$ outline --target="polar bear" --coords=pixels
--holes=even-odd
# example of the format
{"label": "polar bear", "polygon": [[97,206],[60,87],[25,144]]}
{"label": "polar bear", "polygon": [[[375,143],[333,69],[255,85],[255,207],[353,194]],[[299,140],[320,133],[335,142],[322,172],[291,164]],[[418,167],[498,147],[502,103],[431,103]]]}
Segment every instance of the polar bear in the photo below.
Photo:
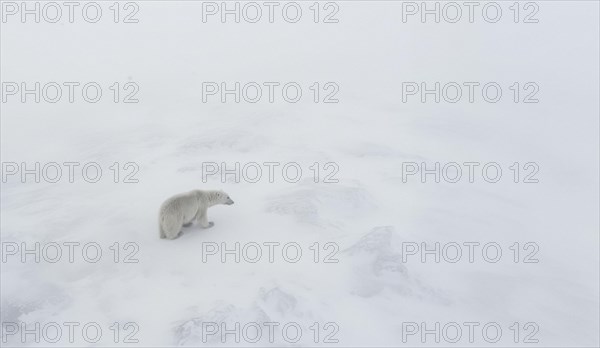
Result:
{"label": "polar bear", "polygon": [[194,190],[188,192],[176,195],[168,199],[161,205],[159,213],[159,224],[160,238],[173,239],[177,238],[181,233],[182,226],[190,226],[194,221],[199,222],[203,228],[209,228],[215,225],[213,222],[209,222],[207,216],[207,209],[212,206],[219,204],[231,205],[235,202],[223,191],[214,191]]}

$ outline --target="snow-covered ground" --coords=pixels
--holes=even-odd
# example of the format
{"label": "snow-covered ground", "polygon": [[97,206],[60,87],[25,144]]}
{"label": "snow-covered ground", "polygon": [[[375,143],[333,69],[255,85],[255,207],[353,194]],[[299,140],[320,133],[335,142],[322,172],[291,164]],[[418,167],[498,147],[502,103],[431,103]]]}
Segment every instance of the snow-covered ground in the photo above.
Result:
{"label": "snow-covered ground", "polygon": [[[488,3],[476,1],[474,23],[468,23],[469,7],[458,3],[464,13],[458,23],[448,23],[456,8],[437,2],[448,11],[437,24],[431,15],[422,23],[419,14],[402,18],[416,8],[391,1],[296,2],[303,12],[297,23],[289,23],[280,15],[285,2],[273,7],[273,23],[268,22],[269,5],[256,3],[263,10],[263,17],[256,24],[244,20],[254,17],[255,6],[242,1],[240,24],[231,15],[222,23],[218,14],[202,20],[213,5],[194,1],[119,2],[118,24],[113,2],[98,2],[103,15],[96,24],[81,17],[81,2],[69,24],[67,7],[58,23],[44,23],[54,16],[54,7],[36,24],[31,16],[21,23],[19,12],[2,0],[1,79],[4,99],[1,105],[1,320],[3,346],[599,346],[599,4],[595,1],[498,2],[503,16],[496,23],[487,23],[480,11]],[[194,225],[176,240],[158,239],[158,206],[171,195],[193,189],[224,189],[236,203],[231,206],[213,206],[208,216],[216,224],[206,231]],[[254,83],[262,87],[262,98],[256,103],[206,94],[203,103],[203,82]],[[403,103],[403,82],[455,83],[462,87],[462,100],[451,104],[456,85],[450,83],[438,104],[432,95],[407,95]],[[415,164],[459,163],[463,177],[451,184],[455,171],[450,165],[438,184],[433,174],[409,175]],[[102,99],[92,104],[82,98],[81,87],[91,81],[102,87]],[[503,88],[498,103],[486,102],[480,87],[493,81]],[[487,183],[480,170],[487,163],[496,163],[503,171],[498,183]],[[302,98],[293,104],[282,97],[282,86],[294,82],[302,88]],[[41,183],[13,164],[40,162]],[[40,81],[41,101],[37,104],[32,93],[22,103],[21,82],[31,90]],[[212,162],[232,171],[239,162],[241,176],[212,171]],[[469,102],[465,83],[476,82],[474,102]],[[54,162],[62,169],[62,177],[52,184]],[[72,104],[65,83],[77,82]],[[122,102],[138,86],[137,103]],[[64,162],[79,162],[69,183],[69,168]],[[62,99],[53,104],[56,83],[61,86]],[[94,165],[100,166],[103,175],[93,184]],[[271,104],[266,83],[276,83]],[[246,98],[254,98],[255,84],[248,84]],[[474,162],[474,183],[464,162]],[[272,181],[265,163],[275,162]],[[131,12],[138,23],[122,23]],[[295,168],[302,168],[302,176],[294,183]],[[91,166],[88,178],[82,176],[82,166]],[[458,245],[463,257],[452,263]],[[255,180],[256,162],[263,175]],[[286,5],[293,18],[296,5]],[[328,95],[338,103],[324,103]],[[513,100],[517,81],[518,103]],[[529,96],[539,103],[523,102]]]}

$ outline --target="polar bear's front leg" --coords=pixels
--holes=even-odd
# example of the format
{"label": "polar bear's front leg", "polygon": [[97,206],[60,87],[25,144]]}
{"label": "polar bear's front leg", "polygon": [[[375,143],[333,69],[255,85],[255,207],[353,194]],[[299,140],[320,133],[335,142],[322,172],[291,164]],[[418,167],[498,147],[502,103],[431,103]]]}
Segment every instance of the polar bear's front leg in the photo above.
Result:
{"label": "polar bear's front leg", "polygon": [[207,213],[207,209],[203,209],[199,211],[196,218],[196,222],[197,220],[203,228],[209,228],[215,225],[214,224],[214,223],[208,221]]}
{"label": "polar bear's front leg", "polygon": [[214,222],[209,222],[206,213],[204,213],[201,218],[200,221],[200,225],[204,228],[209,228],[214,226]]}

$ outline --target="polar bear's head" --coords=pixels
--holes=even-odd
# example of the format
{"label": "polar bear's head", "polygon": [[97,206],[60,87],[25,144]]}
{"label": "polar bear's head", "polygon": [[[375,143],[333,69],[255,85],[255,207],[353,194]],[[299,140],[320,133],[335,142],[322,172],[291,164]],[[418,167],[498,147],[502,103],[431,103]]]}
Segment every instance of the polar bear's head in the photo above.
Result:
{"label": "polar bear's head", "polygon": [[216,196],[217,204],[223,204],[230,205],[234,204],[234,201],[230,198],[228,194],[223,191],[217,191],[217,192]]}

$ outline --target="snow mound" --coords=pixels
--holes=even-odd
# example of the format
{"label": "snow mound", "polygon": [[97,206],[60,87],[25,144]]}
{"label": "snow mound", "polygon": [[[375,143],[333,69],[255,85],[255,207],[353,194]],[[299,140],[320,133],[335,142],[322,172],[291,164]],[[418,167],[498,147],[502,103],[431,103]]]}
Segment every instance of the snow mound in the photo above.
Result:
{"label": "snow mound", "polygon": [[[298,325],[304,331],[308,330],[314,319],[309,311],[301,310],[298,298],[278,287],[268,290],[260,289],[256,299],[250,306],[246,308],[230,304],[220,303],[206,313],[180,323],[174,328],[175,344],[179,346],[203,346],[228,345],[272,344],[277,346],[290,345],[282,331],[288,325]],[[299,343],[310,344],[310,336],[306,332],[299,337]],[[271,326],[272,332],[268,333]],[[238,336],[231,332],[237,332]]]}
{"label": "snow mound", "polygon": [[288,193],[283,194],[273,197],[267,204],[266,212],[282,215],[288,215],[293,217],[299,222],[321,226],[332,226],[341,227],[345,225],[347,221],[362,216],[365,212],[373,209],[375,205],[372,199],[366,190],[362,187],[337,184],[335,186],[325,184],[323,185],[314,186],[302,185],[300,188]]}

